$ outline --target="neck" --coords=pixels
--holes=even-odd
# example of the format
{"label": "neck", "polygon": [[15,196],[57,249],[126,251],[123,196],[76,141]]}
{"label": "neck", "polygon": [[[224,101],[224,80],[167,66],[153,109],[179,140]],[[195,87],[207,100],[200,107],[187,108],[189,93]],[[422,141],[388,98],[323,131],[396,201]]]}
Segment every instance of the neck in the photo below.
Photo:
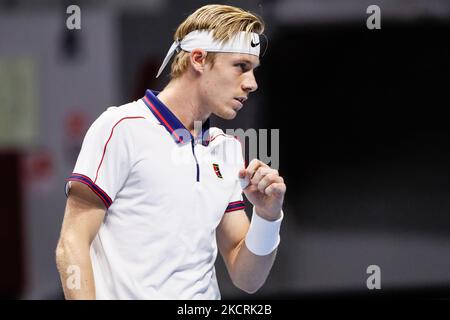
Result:
{"label": "neck", "polygon": [[164,103],[170,110],[192,134],[194,137],[200,133],[195,131],[194,122],[199,121],[203,123],[208,119],[211,114],[212,113],[202,106],[201,100],[196,87],[195,80],[182,77],[170,81],[168,85],[158,94],[158,99]]}

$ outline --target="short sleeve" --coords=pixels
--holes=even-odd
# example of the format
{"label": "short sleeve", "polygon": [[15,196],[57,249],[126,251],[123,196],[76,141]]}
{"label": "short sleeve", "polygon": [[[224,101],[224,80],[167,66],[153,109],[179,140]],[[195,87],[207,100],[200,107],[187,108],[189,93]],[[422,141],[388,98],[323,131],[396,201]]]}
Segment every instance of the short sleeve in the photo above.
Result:
{"label": "short sleeve", "polygon": [[232,159],[229,160],[234,162],[236,175],[236,180],[234,189],[228,205],[225,211],[227,213],[239,210],[245,209],[245,204],[243,200],[243,192],[241,184],[238,178],[238,174],[240,169],[245,168],[245,165],[243,157],[241,144],[237,139],[234,141],[235,147],[235,153],[232,154]]}
{"label": "short sleeve", "polygon": [[124,184],[129,174],[132,164],[133,142],[127,128],[128,122],[140,117],[119,117],[116,112],[107,110],[91,125],[86,134],[72,174],[66,180],[66,194],[67,196],[71,181],[77,181],[86,184],[103,202],[107,209],[112,204],[118,192]]}

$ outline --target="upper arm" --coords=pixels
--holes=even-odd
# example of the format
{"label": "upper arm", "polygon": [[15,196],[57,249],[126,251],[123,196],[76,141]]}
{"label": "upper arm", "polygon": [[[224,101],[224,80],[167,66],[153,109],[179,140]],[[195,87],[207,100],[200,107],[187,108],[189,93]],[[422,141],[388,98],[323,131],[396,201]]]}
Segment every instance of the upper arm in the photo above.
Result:
{"label": "upper arm", "polygon": [[75,241],[90,244],[96,235],[103,221],[106,212],[106,208],[104,204],[100,199],[89,187],[82,183],[76,181],[72,181],[67,200],[61,234],[61,240],[68,241]]}
{"label": "upper arm", "polygon": [[216,232],[218,247],[228,269],[229,270],[232,265],[240,247],[242,245],[248,230],[250,223],[248,218],[244,210],[239,210],[227,213],[225,213],[217,229],[217,234]]}

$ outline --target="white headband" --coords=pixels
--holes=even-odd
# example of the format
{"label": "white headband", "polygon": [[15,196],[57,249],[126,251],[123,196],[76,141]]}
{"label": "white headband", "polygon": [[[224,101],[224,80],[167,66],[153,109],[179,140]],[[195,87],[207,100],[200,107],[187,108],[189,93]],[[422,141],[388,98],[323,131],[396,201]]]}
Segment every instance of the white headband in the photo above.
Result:
{"label": "white headband", "polygon": [[186,35],[181,41],[174,41],[167,54],[162,64],[159,69],[156,77],[158,77],[164,69],[175,52],[176,50],[178,52],[180,48],[185,51],[190,52],[195,49],[198,48],[202,49],[208,52],[217,52],[240,53],[255,55],[259,57],[260,49],[260,44],[259,35],[256,33],[249,33],[242,31],[238,33],[225,42],[219,42],[213,38],[213,31],[199,30],[195,30]]}

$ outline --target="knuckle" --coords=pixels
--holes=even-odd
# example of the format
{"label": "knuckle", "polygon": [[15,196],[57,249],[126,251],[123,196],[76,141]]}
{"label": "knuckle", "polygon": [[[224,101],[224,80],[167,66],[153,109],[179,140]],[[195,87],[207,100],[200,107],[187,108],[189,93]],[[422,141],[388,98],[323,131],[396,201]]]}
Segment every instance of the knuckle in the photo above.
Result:
{"label": "knuckle", "polygon": [[279,176],[275,173],[271,173],[273,174],[270,174],[270,178],[274,181],[278,180]]}
{"label": "knuckle", "polygon": [[258,186],[258,190],[262,192],[264,191],[265,187],[266,186],[262,183],[259,183]]}

